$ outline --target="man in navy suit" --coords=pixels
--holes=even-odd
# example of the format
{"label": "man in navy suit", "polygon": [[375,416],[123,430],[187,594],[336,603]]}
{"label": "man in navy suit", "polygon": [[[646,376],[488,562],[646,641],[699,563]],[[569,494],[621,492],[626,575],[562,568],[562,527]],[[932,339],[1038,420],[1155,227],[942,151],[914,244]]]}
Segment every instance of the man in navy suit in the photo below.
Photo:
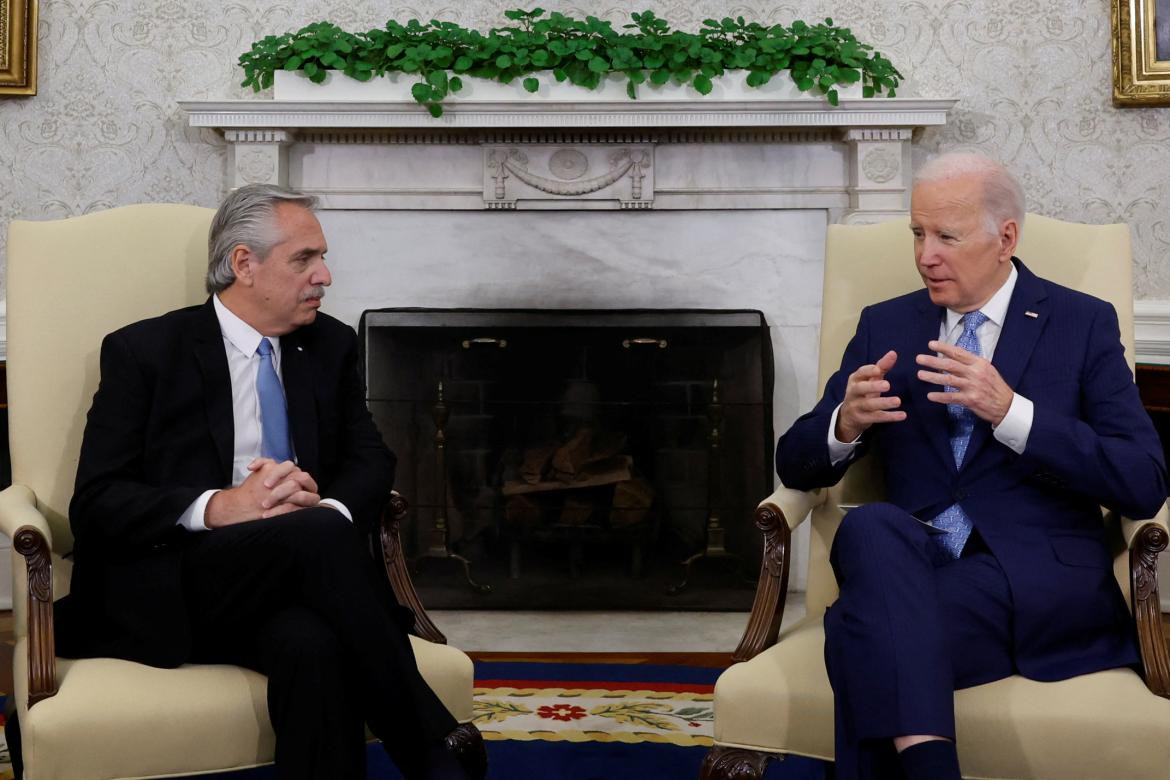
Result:
{"label": "man in navy suit", "polygon": [[882,460],[887,501],[848,512],[830,553],[841,594],[825,615],[826,663],[835,693],[837,777],[958,778],[952,691],[1018,674],[1045,682],[1139,662],[1129,618],[1104,541],[1100,505],[1137,518],[1155,515],[1168,495],[1161,445],[1125,362],[1116,313],[1108,303],[1036,277],[1013,255],[1023,222],[1024,202],[1020,187],[1001,165],[982,156],[950,154],[929,161],[916,178],[911,201],[914,259],[926,289],[867,307],[822,400],[781,438],[777,451],[777,470],[785,486],[806,490],[836,484],[851,463],[872,447]]}
{"label": "man in navy suit", "polygon": [[105,337],[100,354],[101,381],[88,416],[70,512],[75,541],[72,595],[58,604],[59,648],[64,655],[120,657],[167,668],[190,662],[240,664],[267,674],[269,715],[276,733],[276,763],[281,778],[365,778],[364,727],[367,723],[408,778],[466,778],[444,740],[458,725],[419,674],[406,632],[414,620],[379,579],[367,545],[370,531],[390,496],[395,462],[366,410],[354,330],[317,310],[332,278],[325,261],[326,243],[310,197],[268,186],[251,185],[230,193],[211,222],[207,303],[127,326]]}

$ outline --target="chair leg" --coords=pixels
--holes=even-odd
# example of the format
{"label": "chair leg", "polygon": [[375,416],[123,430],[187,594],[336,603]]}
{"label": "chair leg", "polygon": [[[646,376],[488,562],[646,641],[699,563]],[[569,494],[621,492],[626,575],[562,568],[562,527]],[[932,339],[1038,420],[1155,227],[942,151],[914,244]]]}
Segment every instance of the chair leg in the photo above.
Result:
{"label": "chair leg", "polygon": [[481,733],[472,723],[465,723],[460,725],[446,737],[447,746],[456,757],[460,764],[473,780],[484,780],[487,774],[488,760],[486,749]]}
{"label": "chair leg", "polygon": [[761,780],[771,759],[783,757],[775,754],[739,748],[732,748],[716,745],[706,755],[700,769],[700,780]]}

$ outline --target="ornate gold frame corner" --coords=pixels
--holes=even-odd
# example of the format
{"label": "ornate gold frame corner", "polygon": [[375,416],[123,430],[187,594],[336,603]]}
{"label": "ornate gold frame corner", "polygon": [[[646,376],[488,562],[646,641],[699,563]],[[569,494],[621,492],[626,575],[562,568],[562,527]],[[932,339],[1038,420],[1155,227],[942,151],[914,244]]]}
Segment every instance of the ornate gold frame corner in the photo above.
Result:
{"label": "ornate gold frame corner", "polygon": [[1170,105],[1170,45],[1164,46],[1161,60],[1157,50],[1156,29],[1155,24],[1160,4],[1162,14],[1170,13],[1170,3],[1165,0],[1112,0],[1113,103],[1117,107]]}
{"label": "ornate gold frame corner", "polygon": [[20,95],[24,96],[35,95],[37,90],[37,36],[38,0],[0,0],[0,96]]}

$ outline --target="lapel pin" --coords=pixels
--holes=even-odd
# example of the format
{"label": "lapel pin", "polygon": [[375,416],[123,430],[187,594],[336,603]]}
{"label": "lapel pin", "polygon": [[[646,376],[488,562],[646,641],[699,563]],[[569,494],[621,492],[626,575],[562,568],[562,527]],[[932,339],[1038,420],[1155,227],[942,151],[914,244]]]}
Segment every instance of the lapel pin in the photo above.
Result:
{"label": "lapel pin", "polygon": [[[303,352],[303,347],[302,347],[298,345],[296,348],[298,352]],[[1037,315],[1032,314],[1032,316],[1036,316]]]}
{"label": "lapel pin", "polygon": [[1038,313],[1031,311],[1026,311],[1024,312],[1025,316],[1032,318],[1038,318]]}

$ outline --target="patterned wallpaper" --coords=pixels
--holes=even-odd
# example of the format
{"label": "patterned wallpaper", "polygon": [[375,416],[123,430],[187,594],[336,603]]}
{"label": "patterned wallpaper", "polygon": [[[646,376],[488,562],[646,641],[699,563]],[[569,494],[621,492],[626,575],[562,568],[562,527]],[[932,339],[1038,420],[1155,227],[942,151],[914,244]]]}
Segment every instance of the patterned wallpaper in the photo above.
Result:
{"label": "patterned wallpaper", "polygon": [[[1127,221],[1133,227],[1136,253],[1135,284],[1139,299],[1170,298],[1170,211],[1170,109],[1115,109],[1111,106],[1110,21],[1107,0],[818,0],[723,2],[708,0],[643,0],[582,6],[550,0],[543,7],[620,19],[629,11],[649,8],[679,27],[695,30],[704,18],[739,15],[770,23],[831,16],[886,53],[912,81],[903,94],[962,99],[949,125],[923,135],[921,149],[978,148],[1007,161],[1022,179],[1032,211],[1085,222]],[[192,131],[174,102],[178,99],[247,97],[234,60],[256,38],[324,18],[352,28],[381,25],[387,18],[438,17],[483,27],[500,23],[504,9],[521,5],[520,0],[419,0],[412,4],[349,0],[302,4],[279,0],[53,0],[41,3],[39,93],[36,97],[0,99],[0,227],[13,218],[57,218],[134,202],[167,201],[214,205],[220,195],[225,165],[224,144],[213,131]],[[0,260],[4,253],[7,231],[0,231]]]}

